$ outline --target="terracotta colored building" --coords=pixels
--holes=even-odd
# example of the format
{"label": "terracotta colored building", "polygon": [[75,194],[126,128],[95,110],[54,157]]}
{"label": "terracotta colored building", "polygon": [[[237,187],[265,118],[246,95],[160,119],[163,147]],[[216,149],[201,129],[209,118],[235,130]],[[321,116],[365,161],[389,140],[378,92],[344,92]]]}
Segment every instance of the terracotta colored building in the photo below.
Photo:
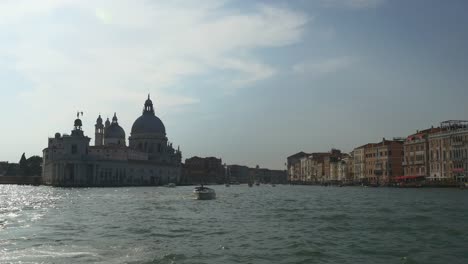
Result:
{"label": "terracotta colored building", "polygon": [[385,138],[379,143],[374,143],[365,145],[364,149],[366,166],[365,167],[366,173],[364,182],[377,185],[387,185],[393,182],[394,177],[403,175],[403,168],[402,164],[403,156],[403,139],[386,140]]}
{"label": "terracotta colored building", "polygon": [[429,177],[430,173],[429,154],[429,135],[440,132],[442,130],[439,128],[431,128],[424,130],[420,131],[407,137],[404,143],[404,154],[403,167],[405,176],[424,177]]}

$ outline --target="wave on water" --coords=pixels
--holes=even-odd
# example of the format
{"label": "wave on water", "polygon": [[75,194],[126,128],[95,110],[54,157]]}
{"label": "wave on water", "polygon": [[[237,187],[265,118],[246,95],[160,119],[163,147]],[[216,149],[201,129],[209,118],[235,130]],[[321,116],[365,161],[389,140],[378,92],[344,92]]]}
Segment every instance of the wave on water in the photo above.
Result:
{"label": "wave on water", "polygon": [[[284,263],[468,263],[468,252],[459,245],[468,245],[468,218],[466,192],[450,192],[431,194],[430,190],[411,193],[412,198],[402,197],[398,190],[370,191],[363,188],[330,188],[314,186],[282,186],[278,188],[249,188],[245,186],[234,186],[216,189],[220,198],[206,203],[184,198],[191,197],[193,187],[161,188],[108,188],[74,189],[22,186],[0,186],[0,263],[162,263],[186,264],[251,263],[259,264]],[[413,206],[420,202],[425,209],[419,210]],[[429,205],[434,209],[426,212]]]}

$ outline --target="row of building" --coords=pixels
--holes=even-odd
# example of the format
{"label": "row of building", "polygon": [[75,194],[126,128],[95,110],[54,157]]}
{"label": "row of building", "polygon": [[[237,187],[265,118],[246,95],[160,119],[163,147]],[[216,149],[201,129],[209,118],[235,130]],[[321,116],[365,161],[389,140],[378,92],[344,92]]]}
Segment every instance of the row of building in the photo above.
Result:
{"label": "row of building", "polygon": [[370,143],[357,147],[350,153],[344,153],[336,149],[326,152],[308,153],[300,152],[287,158],[288,182],[302,184],[355,184],[386,185],[403,184],[413,182],[423,182],[428,185],[435,184],[455,185],[468,181],[468,121],[454,120],[441,122],[439,127],[422,130],[403,138],[394,138],[390,140],[384,139],[377,143]]}
{"label": "row of building", "polygon": [[282,184],[287,183],[287,174],[285,170],[272,170],[256,166],[255,168],[251,168],[241,165],[226,165],[222,163],[222,159],[214,157],[201,158],[196,156],[185,160],[185,164],[183,164],[181,184],[190,185],[203,183],[206,184],[218,184],[229,183],[234,184],[239,183],[269,183]]}
{"label": "row of building", "polygon": [[161,120],[155,113],[155,107],[149,95],[143,106],[142,114],[134,122],[131,128],[129,137],[119,124],[116,112],[111,120],[104,121],[100,114],[97,118],[95,124],[94,145],[90,145],[93,140],[84,133],[81,117],[83,113],[79,112],[73,124],[73,129],[70,134],[55,133],[54,137],[48,138],[48,145],[43,151],[43,157],[32,157],[27,160],[23,157],[19,164],[0,163],[0,183],[12,183],[27,184],[25,176],[29,176],[28,180],[35,178],[34,183],[41,183],[47,185],[69,187],[146,186],[165,185],[171,183],[182,184],[245,183],[251,182],[278,183],[287,183],[286,171],[277,171],[259,168],[252,168],[236,165],[223,165],[221,159],[211,157],[205,158],[193,157],[182,163],[182,152],[179,147],[175,148],[168,139],[165,127]]}

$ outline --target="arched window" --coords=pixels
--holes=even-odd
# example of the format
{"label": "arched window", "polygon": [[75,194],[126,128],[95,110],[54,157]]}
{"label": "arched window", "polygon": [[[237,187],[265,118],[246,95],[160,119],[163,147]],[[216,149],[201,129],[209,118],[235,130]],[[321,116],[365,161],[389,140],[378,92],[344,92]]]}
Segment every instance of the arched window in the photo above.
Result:
{"label": "arched window", "polygon": [[158,145],[158,152],[161,153],[162,149],[160,142]]}

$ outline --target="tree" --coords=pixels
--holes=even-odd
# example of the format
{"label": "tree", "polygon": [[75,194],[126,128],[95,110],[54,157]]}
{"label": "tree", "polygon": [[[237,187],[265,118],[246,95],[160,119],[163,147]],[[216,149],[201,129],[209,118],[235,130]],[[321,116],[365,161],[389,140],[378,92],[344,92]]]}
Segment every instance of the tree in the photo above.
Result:
{"label": "tree", "polygon": [[28,176],[41,176],[42,172],[42,164],[43,160],[42,157],[38,156],[33,156],[29,158],[28,157],[26,164],[27,162],[28,172]]}
{"label": "tree", "polygon": [[29,173],[27,161],[25,154],[26,153],[23,153],[19,162],[19,167],[21,171],[21,174],[25,176],[28,175],[29,175]]}
{"label": "tree", "polygon": [[41,176],[42,172],[42,164],[43,160],[42,157],[38,156],[33,156],[27,159],[26,158],[25,153],[23,153],[19,163],[19,167],[21,172],[21,175],[26,176]]}

